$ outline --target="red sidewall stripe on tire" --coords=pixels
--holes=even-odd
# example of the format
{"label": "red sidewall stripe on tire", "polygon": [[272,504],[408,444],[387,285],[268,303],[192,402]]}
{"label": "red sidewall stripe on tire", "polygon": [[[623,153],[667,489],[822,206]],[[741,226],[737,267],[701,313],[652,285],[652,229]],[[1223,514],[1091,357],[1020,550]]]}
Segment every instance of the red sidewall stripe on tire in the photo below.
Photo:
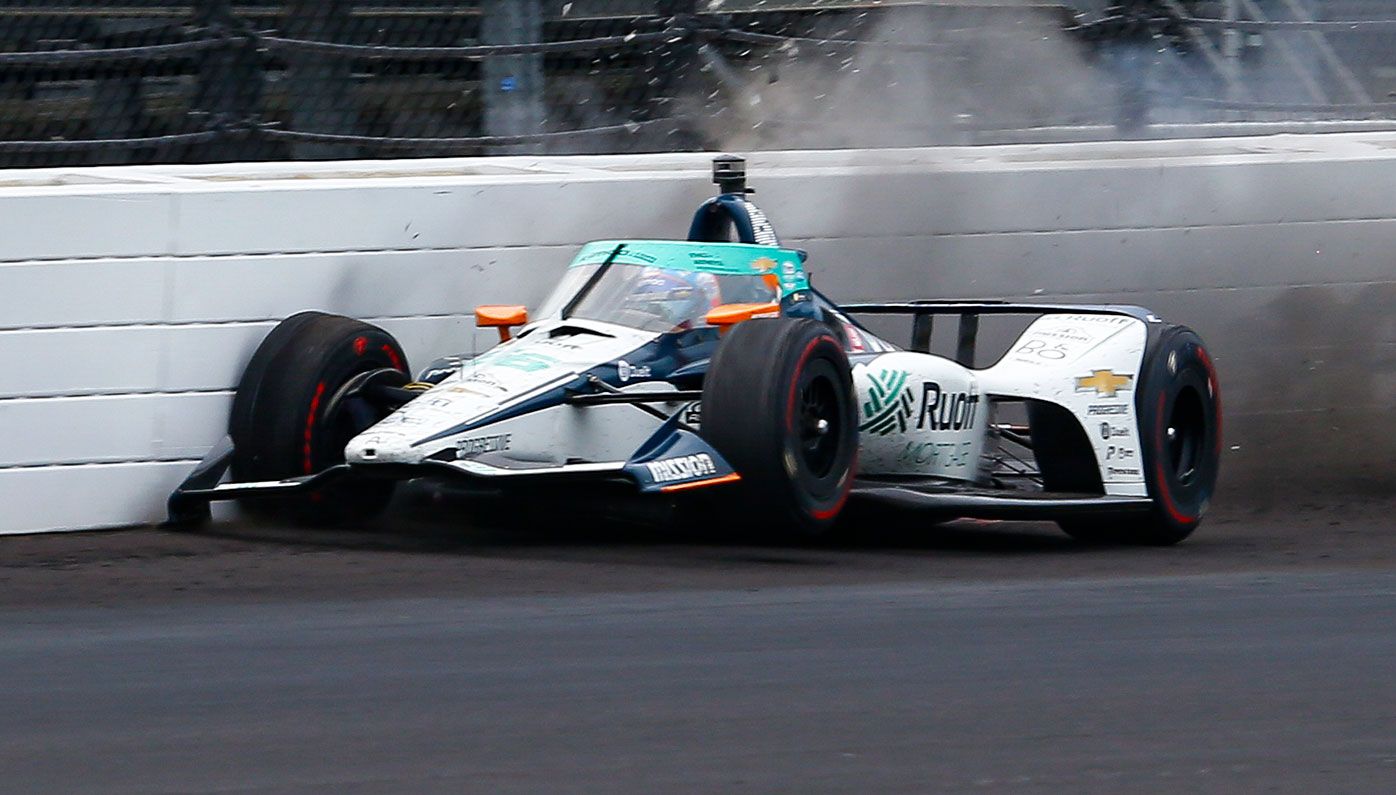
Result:
{"label": "red sidewall stripe on tire", "polygon": [[[804,366],[817,347],[823,342],[838,346],[838,341],[828,336],[820,336],[810,341],[801,355],[794,372],[787,403],[786,427],[788,432],[793,432],[793,420],[794,406],[800,381],[799,375],[803,372]],[[843,479],[844,486],[837,502],[831,508],[821,511],[812,511],[810,515],[814,518],[822,521],[833,517],[840,511],[849,496],[852,480],[852,465]]]}
{"label": "red sidewall stripe on tire", "polygon": [[[841,493],[835,505],[828,509],[823,511],[815,511],[811,514],[815,519],[822,520],[830,519],[835,516],[840,512],[848,497],[851,491],[852,475],[854,468],[852,464],[843,479],[844,485]],[[856,451],[855,456],[853,463],[856,464]]]}
{"label": "red sidewall stripe on tire", "polygon": [[823,337],[818,337],[809,342],[797,363],[792,379],[787,404],[786,427],[788,432],[793,431],[793,418],[794,406],[802,372],[806,363],[817,346],[827,338]]}
{"label": "red sidewall stripe on tire", "polygon": [[401,358],[391,345],[385,343],[381,348],[383,352],[387,355],[394,369],[404,372],[406,371]]}
{"label": "red sidewall stripe on tire", "polygon": [[1215,450],[1218,456],[1222,453],[1223,433],[1222,400],[1220,390],[1219,380],[1216,375],[1215,368],[1206,350],[1198,344],[1195,349],[1208,374],[1208,384],[1211,391],[1214,405],[1215,421]]}
{"label": "red sidewall stripe on tire", "polygon": [[312,444],[316,418],[319,405],[326,388],[325,382],[321,381],[317,385],[314,395],[311,402],[303,436],[303,466],[304,474],[313,474]]}
{"label": "red sidewall stripe on tire", "polygon": [[1167,423],[1164,413],[1166,394],[1160,394],[1158,402],[1157,413],[1156,446],[1157,450],[1155,464],[1156,478],[1160,495],[1163,505],[1173,520],[1183,525],[1191,525],[1197,523],[1199,518],[1182,513],[1171,495],[1171,489],[1165,474],[1163,459],[1166,453],[1164,429]]}

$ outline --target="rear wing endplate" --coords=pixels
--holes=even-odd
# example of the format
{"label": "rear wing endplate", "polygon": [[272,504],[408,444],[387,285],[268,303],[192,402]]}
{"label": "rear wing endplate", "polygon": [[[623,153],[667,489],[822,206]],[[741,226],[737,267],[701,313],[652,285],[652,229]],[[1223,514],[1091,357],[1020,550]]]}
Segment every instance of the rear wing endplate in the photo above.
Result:
{"label": "rear wing endplate", "polygon": [[839,304],[838,310],[850,314],[913,315],[912,337],[908,350],[929,353],[934,319],[938,315],[959,315],[958,335],[955,360],[966,367],[973,367],[978,334],[979,318],[985,315],[1095,314],[1129,316],[1145,322],[1155,322],[1159,319],[1147,309],[1132,305],[1052,304],[1022,303],[988,300],[963,301],[959,300],[917,300],[906,302],[871,302]]}

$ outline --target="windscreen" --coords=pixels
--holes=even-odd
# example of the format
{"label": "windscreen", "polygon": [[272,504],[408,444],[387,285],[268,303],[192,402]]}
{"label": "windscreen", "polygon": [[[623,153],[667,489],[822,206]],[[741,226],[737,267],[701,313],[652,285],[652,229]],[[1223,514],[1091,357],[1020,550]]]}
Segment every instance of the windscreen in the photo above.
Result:
{"label": "windscreen", "polygon": [[[706,313],[713,308],[728,303],[765,303],[778,301],[775,281],[759,275],[723,275],[645,265],[614,262],[590,288],[572,310],[570,317],[606,322],[658,333],[681,331],[706,326]],[[573,267],[544,305],[544,309],[559,309],[587,283],[602,264],[586,264]]]}

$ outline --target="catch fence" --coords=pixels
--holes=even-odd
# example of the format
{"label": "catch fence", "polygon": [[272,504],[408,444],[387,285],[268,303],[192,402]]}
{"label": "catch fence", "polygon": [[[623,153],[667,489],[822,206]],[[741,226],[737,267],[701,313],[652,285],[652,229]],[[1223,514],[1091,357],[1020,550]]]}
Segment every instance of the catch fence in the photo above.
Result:
{"label": "catch fence", "polygon": [[1000,5],[935,0],[875,3],[831,0],[480,0],[474,4],[401,0],[370,5],[359,0],[204,0],[180,5],[143,0],[95,0],[63,4],[0,0],[0,167],[494,154],[664,151],[730,147],[900,146],[1059,137],[1164,135],[1182,125],[1341,123],[1385,124],[1396,112],[1396,19],[1378,3],[1351,2],[1314,9],[1305,0],[1139,1],[1101,5],[1041,2]]}

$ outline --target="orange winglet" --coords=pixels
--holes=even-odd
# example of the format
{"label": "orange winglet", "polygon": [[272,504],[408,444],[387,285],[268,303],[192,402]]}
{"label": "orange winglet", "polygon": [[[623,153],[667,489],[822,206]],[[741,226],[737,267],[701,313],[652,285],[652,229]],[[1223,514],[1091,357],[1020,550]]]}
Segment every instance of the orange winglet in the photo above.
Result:
{"label": "orange winglet", "polygon": [[660,491],[667,493],[687,490],[726,483],[735,482],[741,479],[740,475],[736,473],[690,482],[661,487]]}
{"label": "orange winglet", "polygon": [[510,327],[527,323],[528,316],[526,307],[521,305],[480,305],[475,308],[476,325],[480,327],[497,327],[501,342],[510,340]]}
{"label": "orange winglet", "polygon": [[706,316],[708,324],[724,328],[757,317],[773,317],[778,315],[781,307],[776,303],[735,303],[721,305],[710,310]]}

